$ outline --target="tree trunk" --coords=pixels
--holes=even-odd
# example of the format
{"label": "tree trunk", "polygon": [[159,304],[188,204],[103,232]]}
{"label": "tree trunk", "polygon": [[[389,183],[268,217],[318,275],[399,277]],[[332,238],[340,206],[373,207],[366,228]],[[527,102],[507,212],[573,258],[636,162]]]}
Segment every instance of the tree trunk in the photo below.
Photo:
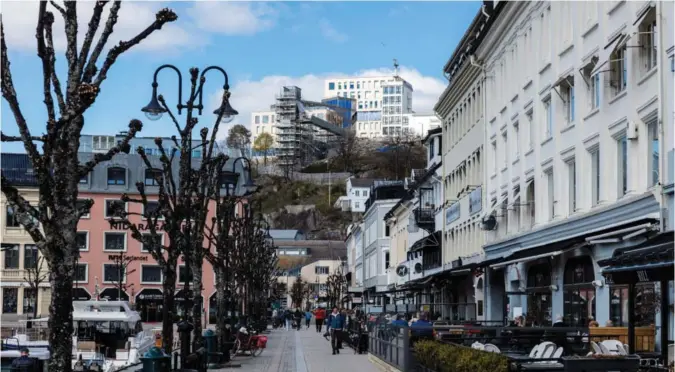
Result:
{"label": "tree trunk", "polygon": [[[50,331],[49,336],[51,351],[48,367],[49,371],[69,372],[72,371],[73,323],[73,302],[72,304],[73,275],[66,274],[73,269],[75,264],[75,260],[73,255],[65,255],[58,260],[51,262],[50,284],[52,288],[49,320],[48,323]],[[64,251],[67,249],[59,248],[53,251]]]}
{"label": "tree trunk", "polygon": [[162,341],[164,349],[168,353],[172,353],[174,330],[174,314],[175,304],[176,278],[177,278],[175,266],[164,270],[163,292],[164,296],[163,298],[162,321]]}
{"label": "tree trunk", "polygon": [[216,333],[219,347],[221,351],[225,352],[225,346],[228,341],[228,337],[229,333],[227,329],[227,320],[228,316],[227,312],[226,295],[227,284],[225,281],[225,277],[224,268],[215,268],[216,284]]}
{"label": "tree trunk", "polygon": [[[203,271],[202,266],[203,262],[192,262],[191,272],[192,270],[192,287],[195,301],[193,302],[192,315],[192,320],[194,328],[193,331],[193,351],[198,350],[203,344],[203,340],[202,333],[203,329],[202,318],[204,302],[202,295],[202,275]],[[201,302],[196,299],[202,298]]]}

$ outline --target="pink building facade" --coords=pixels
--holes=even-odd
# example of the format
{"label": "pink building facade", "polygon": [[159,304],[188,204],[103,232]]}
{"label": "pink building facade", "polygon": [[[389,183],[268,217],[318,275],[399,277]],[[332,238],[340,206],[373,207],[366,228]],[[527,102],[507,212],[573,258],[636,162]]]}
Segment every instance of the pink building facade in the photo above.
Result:
{"label": "pink building facade", "polygon": [[[94,203],[88,216],[83,216],[78,225],[78,240],[80,247],[80,255],[73,294],[75,300],[101,299],[129,301],[139,312],[144,322],[160,322],[162,318],[162,302],[164,294],[162,287],[163,277],[161,269],[143,244],[132,237],[130,231],[119,224],[115,225],[110,223],[114,203],[121,203],[120,198],[125,192],[132,197],[137,193],[135,182],[144,182],[149,202],[157,198],[156,186],[150,174],[151,170],[147,169],[138,155],[118,155],[111,161],[100,165],[85,179],[81,179],[80,199],[93,199]],[[215,313],[215,284],[214,270],[206,260],[203,265],[203,293],[205,314]],[[179,258],[175,314],[180,316],[184,311],[185,296],[182,290],[187,276],[184,260]],[[129,218],[135,224],[145,224],[142,204],[129,202],[124,205],[125,210],[131,214]],[[126,256],[132,256],[133,260],[127,268],[126,273],[121,273],[115,262],[115,256],[119,256],[123,251]],[[125,289],[119,289],[118,281],[121,274]],[[168,244],[168,237],[165,232],[162,237],[162,244]],[[244,183],[240,177],[238,184]],[[203,319],[210,322],[214,319]]]}

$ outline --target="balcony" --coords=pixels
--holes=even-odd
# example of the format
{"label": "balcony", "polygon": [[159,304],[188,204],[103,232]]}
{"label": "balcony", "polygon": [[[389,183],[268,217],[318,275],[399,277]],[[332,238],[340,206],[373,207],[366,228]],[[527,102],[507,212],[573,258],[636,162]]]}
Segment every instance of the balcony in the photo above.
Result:
{"label": "balcony", "polygon": [[430,207],[419,207],[414,210],[415,221],[418,227],[425,230],[430,232],[435,231],[435,213],[434,208]]}
{"label": "balcony", "polygon": [[2,277],[4,281],[21,281],[23,282],[26,275],[24,269],[2,269],[0,272]]}

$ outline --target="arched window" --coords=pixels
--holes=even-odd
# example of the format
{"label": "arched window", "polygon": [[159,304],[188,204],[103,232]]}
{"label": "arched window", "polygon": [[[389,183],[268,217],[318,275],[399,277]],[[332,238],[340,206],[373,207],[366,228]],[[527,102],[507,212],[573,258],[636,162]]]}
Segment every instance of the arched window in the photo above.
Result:
{"label": "arched window", "polygon": [[563,281],[564,299],[564,321],[567,326],[588,326],[591,316],[595,318],[595,289],[591,283],[595,278],[595,273],[592,261],[590,256],[582,256],[569,259],[565,265]]}
{"label": "arched window", "polygon": [[528,325],[543,326],[548,326],[552,324],[552,299],[550,285],[551,287],[551,275],[552,269],[549,262],[531,265],[527,272],[527,286],[526,290],[527,294],[527,320]]}

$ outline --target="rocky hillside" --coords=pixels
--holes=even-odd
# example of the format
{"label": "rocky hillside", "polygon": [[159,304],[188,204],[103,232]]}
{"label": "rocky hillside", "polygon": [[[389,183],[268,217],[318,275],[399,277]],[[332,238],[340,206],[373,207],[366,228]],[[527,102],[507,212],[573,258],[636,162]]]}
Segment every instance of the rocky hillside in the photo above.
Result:
{"label": "rocky hillside", "polygon": [[334,201],[345,193],[345,184],[330,185],[330,196],[329,192],[329,186],[300,181],[287,181],[281,177],[267,176],[256,180],[264,188],[255,196],[261,203],[263,213],[273,229],[299,229],[305,231],[310,239],[343,239],[347,226],[352,220],[351,213],[345,213],[333,208]]}

